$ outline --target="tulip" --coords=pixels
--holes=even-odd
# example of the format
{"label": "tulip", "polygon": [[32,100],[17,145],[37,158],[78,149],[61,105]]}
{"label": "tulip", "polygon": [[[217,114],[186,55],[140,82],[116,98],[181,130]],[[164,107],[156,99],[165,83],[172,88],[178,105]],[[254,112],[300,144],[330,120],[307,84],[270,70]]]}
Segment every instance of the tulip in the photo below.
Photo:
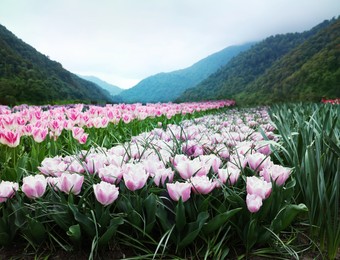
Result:
{"label": "tulip", "polygon": [[209,155],[203,155],[199,157],[203,164],[208,166],[209,170],[207,171],[209,171],[211,167],[213,171],[215,173],[219,172],[218,171],[218,170],[222,163],[221,159],[216,156],[217,155],[211,154]]}
{"label": "tulip", "polygon": [[252,154],[248,154],[247,157],[248,164],[251,169],[255,171],[261,171],[270,161],[270,157],[265,156],[264,154],[259,153],[256,153]]}
{"label": "tulip", "polygon": [[112,184],[116,183],[117,184],[120,182],[123,175],[121,167],[119,167],[111,164],[109,165],[99,169],[98,171],[98,175],[101,179],[101,180]]}
{"label": "tulip", "polygon": [[39,198],[45,193],[47,184],[47,181],[44,176],[39,174],[39,175],[32,176],[34,175],[31,175],[23,178],[22,192],[23,191],[27,197],[32,199]]}
{"label": "tulip", "polygon": [[248,210],[252,213],[254,213],[258,211],[261,208],[262,204],[262,198],[260,196],[253,194],[247,194],[246,198],[246,202]]}
{"label": "tulip", "polygon": [[140,189],[145,185],[147,180],[149,176],[145,170],[144,166],[140,163],[141,164],[128,164],[124,165],[122,169],[123,173],[123,178],[126,186],[129,190],[134,191]]}
{"label": "tulip", "polygon": [[157,171],[153,174],[150,175],[153,177],[153,180],[156,185],[156,186],[160,186],[160,184],[161,182],[163,186],[164,184],[167,179],[170,184],[173,180],[174,176],[174,172],[169,168],[164,168]]}
{"label": "tulip", "polygon": [[1,143],[10,147],[13,148],[18,146],[20,142],[20,139],[21,135],[17,132],[8,130],[4,130],[2,134],[1,136],[0,134],[0,143]]}
{"label": "tulip", "polygon": [[267,167],[266,167],[258,174],[261,176],[268,182],[275,181],[276,184],[280,186],[282,186],[289,177],[292,169],[284,167],[280,165],[278,165],[272,164]]}
{"label": "tulip", "polygon": [[48,129],[46,128],[39,127],[41,128],[36,127],[32,129],[32,135],[35,142],[40,143],[45,140],[46,137],[48,133]]}
{"label": "tulip", "polygon": [[179,201],[179,200],[181,197],[183,202],[187,201],[190,197],[191,193],[191,184],[186,182],[184,183],[177,182],[173,183],[167,183],[167,188],[170,198],[175,201]]}
{"label": "tulip", "polygon": [[192,190],[197,193],[203,194],[207,194],[211,192],[215,187],[215,182],[213,182],[205,175],[201,176],[195,176],[190,178],[190,181],[192,185]]}
{"label": "tulip", "polygon": [[15,192],[16,191],[20,188],[19,187],[18,183],[7,181],[2,181],[0,184],[0,203],[7,201],[7,199],[8,199],[14,196]]}
{"label": "tulip", "polygon": [[107,206],[111,204],[118,198],[119,192],[119,188],[112,184],[102,181],[98,184],[94,184],[93,187],[95,196],[98,202],[105,206]]}
{"label": "tulip", "polygon": [[85,144],[87,142],[88,134],[87,133],[84,133],[78,138],[77,139],[80,144]]}
{"label": "tulip", "polygon": [[220,178],[221,182],[225,184],[228,180],[228,182],[230,185],[234,185],[237,181],[240,175],[241,171],[239,168],[235,167],[231,164],[228,161],[227,166],[229,166],[225,169],[219,169],[218,172],[219,180]]}
{"label": "tulip", "polygon": [[69,165],[67,169],[69,172],[76,173],[83,173],[85,172],[85,168],[84,168],[85,166],[78,160],[73,159]]}
{"label": "tulip", "polygon": [[158,170],[165,169],[164,164],[157,158],[158,159],[152,158],[145,160],[141,163],[143,164],[146,171],[147,172],[150,174],[155,174]]}
{"label": "tulip", "polygon": [[186,180],[189,179],[195,174],[202,168],[202,163],[198,160],[189,160],[185,161],[181,161],[177,164],[176,169],[179,173],[182,178]]}
{"label": "tulip", "polygon": [[67,164],[65,162],[64,163],[60,157],[56,157],[52,158],[46,158],[41,162],[41,166],[37,168],[41,171],[40,172],[48,176],[59,176],[64,172],[65,172],[67,168]]}
{"label": "tulip", "polygon": [[264,199],[268,198],[271,192],[272,188],[272,183],[270,182],[265,181],[263,178],[259,178],[255,176],[251,176],[253,177],[247,177],[246,182],[246,189],[248,194],[253,194],[258,196]]}
{"label": "tulip", "polygon": [[67,194],[72,193],[75,195],[77,195],[80,193],[84,179],[84,176],[78,174],[62,173],[62,174],[59,178],[59,184],[58,184],[61,191]]}

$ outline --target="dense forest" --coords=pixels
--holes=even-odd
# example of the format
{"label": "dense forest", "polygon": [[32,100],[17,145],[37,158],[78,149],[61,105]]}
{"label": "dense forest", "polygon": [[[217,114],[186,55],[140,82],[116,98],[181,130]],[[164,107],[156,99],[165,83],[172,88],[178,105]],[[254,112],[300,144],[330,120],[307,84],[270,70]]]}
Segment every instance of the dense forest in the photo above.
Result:
{"label": "dense forest", "polygon": [[340,18],[326,21],[306,32],[271,36],[255,45],[250,49],[235,57],[225,66],[193,88],[187,90],[177,101],[189,101],[207,99],[234,98],[241,104],[265,104],[288,101],[318,101],[323,97],[331,98],[340,96]]}
{"label": "dense forest", "polygon": [[237,46],[230,46],[199,61],[187,68],[165,73],[159,73],[143,80],[132,88],[124,91],[114,98],[116,102],[124,102],[128,103],[141,102],[163,102],[172,101],[182,94],[187,89],[193,87],[224,65],[228,63],[230,59],[242,52],[250,48],[254,43],[248,43]]}
{"label": "dense forest", "polygon": [[64,69],[60,63],[51,60],[46,56],[40,53],[32,47],[18,38],[4,27],[0,25],[0,104],[7,104],[11,105],[23,103],[32,104],[49,104],[75,102],[91,103],[106,102],[110,102],[109,93],[91,82],[84,80]]}

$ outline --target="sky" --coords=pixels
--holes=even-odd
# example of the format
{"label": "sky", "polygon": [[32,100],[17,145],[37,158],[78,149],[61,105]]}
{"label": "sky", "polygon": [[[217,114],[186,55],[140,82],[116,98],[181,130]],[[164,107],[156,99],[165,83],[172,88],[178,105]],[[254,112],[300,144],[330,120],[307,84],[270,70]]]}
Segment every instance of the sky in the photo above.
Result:
{"label": "sky", "polygon": [[200,60],[231,45],[237,45],[261,40],[271,35],[292,32],[301,32],[309,29],[323,21],[340,15],[340,0],[97,0],[0,0],[0,23],[22,40],[50,58],[61,63],[65,69],[77,74],[95,76],[122,88],[130,88],[146,77],[162,72],[168,72],[188,67]]}

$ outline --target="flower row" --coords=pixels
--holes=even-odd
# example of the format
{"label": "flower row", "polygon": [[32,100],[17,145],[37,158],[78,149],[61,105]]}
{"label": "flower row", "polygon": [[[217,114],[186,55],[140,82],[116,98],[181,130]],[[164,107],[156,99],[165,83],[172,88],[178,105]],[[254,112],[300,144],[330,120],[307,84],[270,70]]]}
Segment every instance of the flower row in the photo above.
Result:
{"label": "flower row", "polygon": [[41,142],[45,139],[47,135],[55,139],[62,133],[63,129],[71,131],[74,139],[83,144],[87,141],[88,134],[84,132],[84,128],[106,128],[109,123],[118,123],[121,119],[125,124],[135,119],[142,120],[149,117],[156,117],[164,115],[169,118],[177,114],[190,114],[199,111],[205,111],[211,109],[215,109],[227,106],[232,106],[236,102],[229,100],[223,101],[200,102],[175,104],[171,103],[163,103],[142,105],[138,103],[134,104],[107,105],[103,107],[91,105],[87,106],[80,104],[72,106],[45,107],[31,106],[23,106],[11,108],[4,106],[0,106],[0,143],[11,147],[15,147],[19,145],[21,136],[24,135],[32,136],[35,142]]}

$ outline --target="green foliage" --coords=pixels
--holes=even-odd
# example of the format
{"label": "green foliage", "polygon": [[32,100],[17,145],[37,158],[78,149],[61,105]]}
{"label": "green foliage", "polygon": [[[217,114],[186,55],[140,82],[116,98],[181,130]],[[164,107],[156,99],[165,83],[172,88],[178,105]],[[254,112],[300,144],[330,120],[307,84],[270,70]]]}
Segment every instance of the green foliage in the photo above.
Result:
{"label": "green foliage", "polygon": [[295,105],[288,105],[276,106],[271,109],[271,117],[279,132],[282,138],[283,152],[280,156],[282,160],[285,160],[290,166],[295,168],[295,177],[297,181],[296,197],[297,201],[305,203],[308,208],[309,222],[312,236],[320,239],[322,248],[328,251],[329,259],[334,259],[340,245],[340,224],[339,212],[340,190],[340,148],[340,122],[339,118],[340,112],[340,107],[336,105],[310,104],[297,104]]}
{"label": "green foliage", "polygon": [[238,104],[268,104],[289,101],[320,101],[322,97],[336,98],[340,96],[340,51],[339,47],[340,41],[340,18],[326,21],[306,32],[272,36],[255,45],[249,50],[234,57],[229,63],[195,87],[184,92],[176,101],[189,101],[231,98],[236,99]]}
{"label": "green foliage", "polygon": [[110,102],[109,93],[92,83],[82,79],[64,69],[61,64],[51,60],[46,56],[40,53],[30,46],[19,39],[4,27],[0,25],[0,104],[13,105],[25,103],[30,104],[53,104],[67,101],[71,104],[75,99],[84,103],[95,102]]}

